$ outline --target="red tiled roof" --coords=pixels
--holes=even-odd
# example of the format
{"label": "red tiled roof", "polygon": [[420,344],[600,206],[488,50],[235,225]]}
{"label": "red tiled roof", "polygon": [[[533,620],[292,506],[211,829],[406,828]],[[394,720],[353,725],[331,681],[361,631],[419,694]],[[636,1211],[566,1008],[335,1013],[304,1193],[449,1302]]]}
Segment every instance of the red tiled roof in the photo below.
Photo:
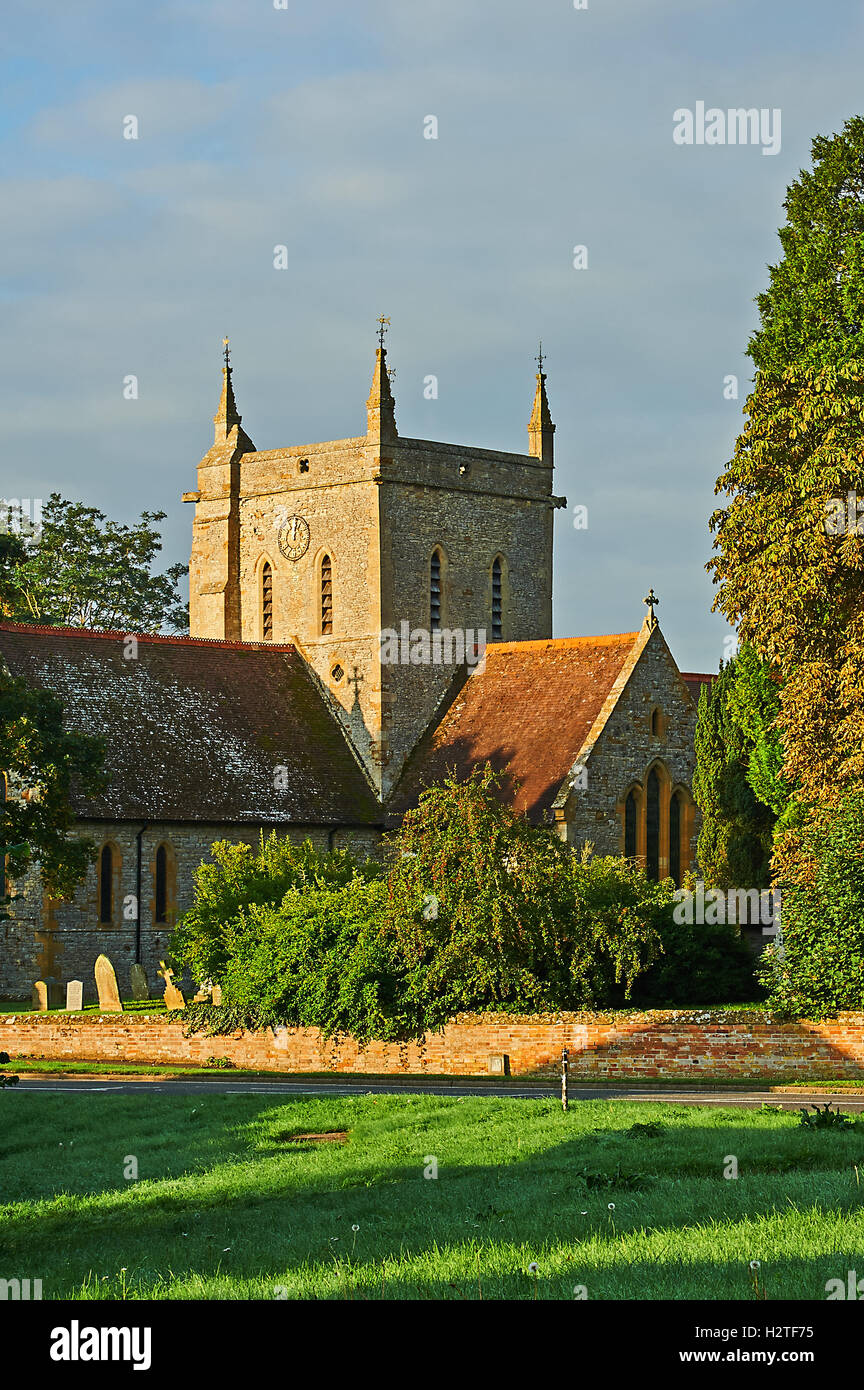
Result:
{"label": "red tiled roof", "polygon": [[[63,701],[66,726],[83,733],[105,735],[107,784],[100,796],[75,807],[81,816],[112,819],[308,825],[373,824],[381,821],[381,811],[337,724],[294,647],[212,641],[179,637],[139,636],[137,658],[123,659],[128,634],[96,633],[74,628],[42,628],[0,623],[0,655],[14,675],[51,690]],[[276,779],[276,767],[287,770]]]}
{"label": "red tiled roof", "polygon": [[399,815],[416,802],[424,786],[439,781],[453,768],[460,778],[487,762],[506,773],[504,799],[535,820],[544,820],[641,634],[626,634],[543,641],[493,644],[486,647],[485,663],[474,671],[435,730],[421,741],[409,761],[388,809]]}
{"label": "red tiled roof", "polygon": [[709,690],[717,678],[716,674],[692,673],[686,673],[682,672],[681,677],[687,686],[697,703],[699,699],[702,688],[706,686]]}

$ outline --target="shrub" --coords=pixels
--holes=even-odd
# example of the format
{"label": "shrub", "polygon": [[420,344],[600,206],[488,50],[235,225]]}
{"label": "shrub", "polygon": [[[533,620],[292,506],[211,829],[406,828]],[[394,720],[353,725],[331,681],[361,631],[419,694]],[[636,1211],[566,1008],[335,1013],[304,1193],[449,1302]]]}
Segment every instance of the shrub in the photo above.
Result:
{"label": "shrub", "polygon": [[326,1035],[351,1034],[361,1041],[421,1039],[461,1012],[500,1010],[529,1013],[615,1006],[628,1000],[643,973],[663,968],[662,950],[673,943],[665,979],[674,977],[680,997],[671,1002],[693,1002],[683,982],[688,970],[702,1002],[712,968],[725,1000],[732,988],[719,967],[720,946],[706,966],[698,954],[688,962],[687,948],[704,953],[704,940],[673,926],[672,884],[650,882],[642,869],[623,859],[578,857],[548,829],[534,827],[499,800],[500,778],[487,767],[460,783],[453,779],[426,790],[385,847],[390,870],[353,864],[348,855],[323,855],[272,836],[255,855],[247,846],[215,845],[213,863],[198,870],[195,904],[178,928],[171,951],[176,961],[197,976],[220,981],[224,1005],[191,1004],[185,1016],[212,1034],[284,1024],[321,1028]]}
{"label": "shrub", "polygon": [[636,981],[632,995],[633,1002],[644,1007],[681,1007],[752,1001],[764,997],[764,991],[757,980],[754,956],[733,925],[725,924],[700,924],[677,923],[669,912],[661,928],[663,954]]}
{"label": "shrub", "polygon": [[535,827],[497,799],[501,779],[487,767],[460,783],[451,778],[423,793],[417,807],[407,814],[393,841],[393,859],[388,881],[387,931],[405,976],[408,999],[436,1027],[460,1011],[516,1008],[527,1012],[608,1004],[616,986],[626,995],[639,972],[659,951],[658,923],[669,892],[623,860],[579,859],[551,831]]}
{"label": "shrub", "polygon": [[202,863],[195,872],[194,903],[175,930],[170,951],[176,964],[187,970],[195,980],[222,981],[239,932],[243,931],[251,906],[276,906],[290,889],[310,891],[327,885],[342,886],[358,875],[367,880],[383,872],[377,864],[356,865],[347,851],[319,852],[308,841],[298,845],[272,831],[266,841],[262,835],[257,853],[248,845],[220,841],[211,848],[212,862]]}

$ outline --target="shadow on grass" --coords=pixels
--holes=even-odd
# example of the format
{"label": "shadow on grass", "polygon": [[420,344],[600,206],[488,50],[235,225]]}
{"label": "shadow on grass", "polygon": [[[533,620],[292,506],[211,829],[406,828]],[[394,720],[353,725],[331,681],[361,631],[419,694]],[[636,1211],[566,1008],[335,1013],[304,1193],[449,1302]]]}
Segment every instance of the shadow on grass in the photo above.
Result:
{"label": "shadow on grass", "polygon": [[[148,1289],[165,1291],[167,1280],[268,1281],[295,1274],[301,1282],[323,1275],[318,1297],[375,1298],[380,1266],[385,1298],[573,1297],[571,1286],[595,1283],[605,1297],[691,1297],[694,1278],[725,1288],[716,1297],[752,1297],[746,1268],[754,1250],[744,1248],[728,1261],[694,1259],[700,1229],[720,1222],[749,1223],[768,1214],[780,1221],[835,1222],[863,1208],[852,1165],[864,1159],[864,1132],[809,1134],[801,1130],[689,1124],[653,1136],[615,1128],[585,1130],[523,1158],[511,1153],[499,1163],[441,1162],[436,1180],[424,1176],[432,1147],[452,1148],[454,1136],[419,1128],[415,1134],[404,1111],[376,1117],[384,1126],[369,1129],[360,1110],[347,1146],[328,1144],[313,1152],[272,1142],[292,1112],[309,1109],[300,1098],[280,1098],[279,1105],[236,1120],[215,1155],[201,1156],[201,1135],[172,1131],[176,1151],[168,1175],[137,1184],[116,1184],[88,1197],[57,1198],[48,1208],[5,1212],[0,1240],[6,1278],[20,1265],[45,1280],[46,1297],[70,1297],[89,1276],[124,1270],[146,1298]],[[495,1266],[497,1249],[545,1248],[550,1242],[572,1248],[571,1268],[530,1276],[526,1269],[483,1271],[484,1257]],[[834,1277],[834,1255],[782,1257],[783,1278],[772,1296],[814,1298],[813,1280]],[[399,1127],[417,1146],[417,1158],[394,1162],[367,1152],[370,1144],[391,1138]],[[625,1260],[619,1243],[647,1232],[664,1236],[668,1248],[649,1260]],[[385,1266],[398,1261],[460,1269],[455,1279],[414,1268],[388,1274]],[[580,1248],[604,1249],[603,1270],[580,1274]],[[737,1155],[741,1178],[723,1179],[724,1161]],[[460,1270],[477,1253],[477,1277]],[[849,1233],[854,1253],[861,1254],[861,1236]],[[690,1292],[675,1295],[682,1278]]]}

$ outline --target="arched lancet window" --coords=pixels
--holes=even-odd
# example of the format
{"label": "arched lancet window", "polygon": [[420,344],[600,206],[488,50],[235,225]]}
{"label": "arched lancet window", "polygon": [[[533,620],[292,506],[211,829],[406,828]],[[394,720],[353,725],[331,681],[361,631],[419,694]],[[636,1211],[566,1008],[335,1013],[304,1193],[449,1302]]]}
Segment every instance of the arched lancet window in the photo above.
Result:
{"label": "arched lancet window", "polygon": [[167,922],[168,889],[168,862],[167,851],[165,845],[161,845],[157,848],[155,864],[155,905],[154,915],[156,923],[162,924]]}
{"label": "arched lancet window", "polygon": [[651,733],[655,736],[659,736],[662,728],[661,721],[661,715],[659,709],[654,709],[651,715]]}
{"label": "arched lancet window", "polygon": [[625,801],[624,816],[624,857],[635,858],[637,851],[637,827],[638,813],[637,800],[635,791],[631,789]]}
{"label": "arched lancet window", "polygon": [[431,556],[430,565],[430,631],[437,631],[441,629],[441,572],[442,568],[440,551],[436,549]]}
{"label": "arched lancet window", "polygon": [[682,806],[680,793],[676,791],[671,797],[669,809],[669,873],[676,885],[680,887],[681,877],[681,846]]}
{"label": "arched lancet window", "polygon": [[263,641],[271,641],[273,637],[273,579],[271,565],[266,560],[261,569],[262,633]]}
{"label": "arched lancet window", "polygon": [[321,635],[332,635],[333,610],[332,573],[331,561],[329,555],[324,555],[321,561]]}
{"label": "arched lancet window", "polygon": [[660,781],[656,768],[652,768],[647,779],[646,794],[646,871],[648,878],[657,881],[659,877],[660,835]]}
{"label": "arched lancet window", "polygon": [[99,920],[101,924],[109,925],[113,924],[114,892],[113,884],[114,858],[112,847],[106,844],[101,849],[99,863]]}
{"label": "arched lancet window", "polygon": [[502,566],[500,557],[495,557],[492,568],[492,611],[491,615],[492,641],[500,641],[503,637],[503,608],[502,585]]}

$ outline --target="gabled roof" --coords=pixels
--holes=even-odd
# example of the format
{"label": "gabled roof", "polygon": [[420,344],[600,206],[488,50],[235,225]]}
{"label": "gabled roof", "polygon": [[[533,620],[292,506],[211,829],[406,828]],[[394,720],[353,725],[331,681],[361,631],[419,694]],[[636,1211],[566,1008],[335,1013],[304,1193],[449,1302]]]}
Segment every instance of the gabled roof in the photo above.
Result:
{"label": "gabled roof", "polygon": [[495,769],[505,771],[504,799],[537,822],[547,818],[560,789],[599,720],[608,716],[645,638],[645,630],[638,633],[487,645],[484,662],[472,673],[436,728],[422,739],[408,761],[388,809],[399,816],[416,801],[424,787],[442,779],[452,769],[461,778],[488,761]]}
{"label": "gabled roof", "polygon": [[100,796],[75,806],[80,816],[107,819],[315,825],[377,824],[382,818],[378,802],[317,686],[294,647],[138,635],[136,658],[123,657],[129,634],[0,624],[0,655],[13,675],[50,690],[62,700],[66,727],[91,735],[105,735],[107,784]]}

